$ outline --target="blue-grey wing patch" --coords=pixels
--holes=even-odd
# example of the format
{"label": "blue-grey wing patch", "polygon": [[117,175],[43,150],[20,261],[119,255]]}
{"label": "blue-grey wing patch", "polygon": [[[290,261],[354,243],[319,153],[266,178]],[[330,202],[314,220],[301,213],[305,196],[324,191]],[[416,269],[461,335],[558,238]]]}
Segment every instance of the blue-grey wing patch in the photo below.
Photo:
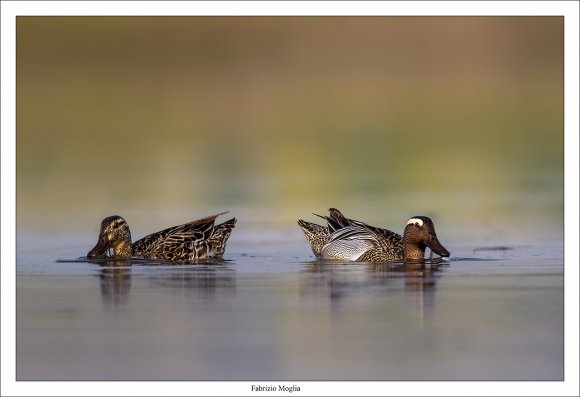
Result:
{"label": "blue-grey wing patch", "polygon": [[368,229],[358,226],[346,226],[341,229],[336,231],[330,235],[328,243],[324,245],[321,251],[322,258],[327,259],[337,259],[355,261],[369,250],[375,247],[376,237]]}
{"label": "blue-grey wing patch", "polygon": [[361,256],[374,247],[373,242],[366,240],[339,240],[325,245],[322,250],[322,259],[331,259],[342,260],[357,261]]}

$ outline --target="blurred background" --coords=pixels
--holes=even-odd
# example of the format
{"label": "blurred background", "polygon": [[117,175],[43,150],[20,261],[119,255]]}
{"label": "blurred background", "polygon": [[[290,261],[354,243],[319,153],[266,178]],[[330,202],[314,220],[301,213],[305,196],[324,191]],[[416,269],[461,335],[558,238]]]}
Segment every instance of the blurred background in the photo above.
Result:
{"label": "blurred background", "polygon": [[228,209],[243,223],[272,223],[294,227],[296,219],[335,206],[355,218],[401,231],[409,216],[420,214],[435,216],[438,229],[461,225],[461,230],[483,226],[513,233],[552,230],[561,238],[563,218],[563,17],[17,17],[17,224],[20,231],[58,232],[87,231],[96,233],[101,218],[113,214],[124,215],[140,237],[153,225],[165,227]]}

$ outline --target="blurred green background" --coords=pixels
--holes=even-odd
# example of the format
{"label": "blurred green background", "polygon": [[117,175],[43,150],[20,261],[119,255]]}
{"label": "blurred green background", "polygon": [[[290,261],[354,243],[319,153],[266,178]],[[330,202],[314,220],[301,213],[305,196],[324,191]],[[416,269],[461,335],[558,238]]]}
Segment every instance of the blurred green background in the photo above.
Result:
{"label": "blurred green background", "polygon": [[228,208],[243,221],[275,220],[284,224],[335,205],[348,215],[399,230],[409,214],[435,215],[447,225],[502,221],[532,228],[562,227],[563,199],[563,17],[17,17],[17,222],[20,230],[95,230],[102,217],[113,214],[125,215],[129,221],[167,226]]}

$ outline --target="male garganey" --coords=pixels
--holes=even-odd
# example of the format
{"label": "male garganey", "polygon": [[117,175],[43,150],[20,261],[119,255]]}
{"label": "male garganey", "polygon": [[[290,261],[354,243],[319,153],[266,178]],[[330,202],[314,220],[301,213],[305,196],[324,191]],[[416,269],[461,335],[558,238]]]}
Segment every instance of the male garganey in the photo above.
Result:
{"label": "male garganey", "polygon": [[408,221],[402,236],[389,230],[368,225],[362,222],[347,218],[337,209],[329,208],[330,216],[319,216],[327,221],[327,226],[325,227],[298,219],[298,224],[302,229],[309,243],[314,254],[317,258],[350,261],[396,261],[400,260],[413,261],[423,261],[426,247],[430,248],[434,253],[443,257],[447,257],[451,254],[442,246],[437,237],[432,220],[425,216],[414,216]]}

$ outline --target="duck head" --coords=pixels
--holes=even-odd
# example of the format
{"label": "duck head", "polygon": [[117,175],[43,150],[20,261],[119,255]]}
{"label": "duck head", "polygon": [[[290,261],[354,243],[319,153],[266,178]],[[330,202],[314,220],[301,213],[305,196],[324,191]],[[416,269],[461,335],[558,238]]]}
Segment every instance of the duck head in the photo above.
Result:
{"label": "duck head", "polygon": [[437,237],[434,225],[431,219],[425,216],[413,216],[408,222],[404,231],[403,238],[405,253],[405,259],[410,260],[423,260],[426,247],[428,247],[436,254],[443,257],[449,257],[450,255],[449,251],[442,246]]}
{"label": "duck head", "polygon": [[114,215],[106,218],[102,220],[98,241],[94,248],[88,252],[87,257],[92,258],[96,256],[104,254],[108,249],[112,249],[113,253],[111,257],[123,259],[130,258],[132,254],[131,247],[131,234],[127,223],[122,217]]}

